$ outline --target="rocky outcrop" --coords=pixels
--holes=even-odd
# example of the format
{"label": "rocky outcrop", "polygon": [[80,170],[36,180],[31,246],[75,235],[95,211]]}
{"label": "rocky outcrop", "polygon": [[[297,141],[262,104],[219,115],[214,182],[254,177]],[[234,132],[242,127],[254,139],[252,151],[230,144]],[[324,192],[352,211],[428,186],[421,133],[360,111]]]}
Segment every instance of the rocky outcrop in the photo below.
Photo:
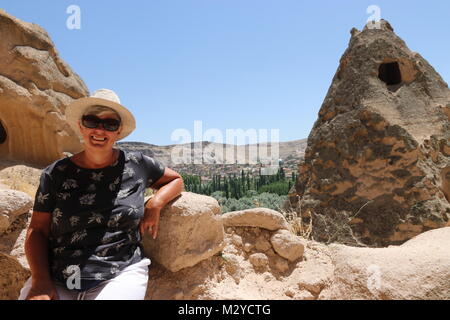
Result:
{"label": "rocky outcrop", "polygon": [[21,266],[27,269],[29,268],[25,253],[24,245],[27,231],[30,221],[33,201],[38,187],[41,170],[21,165],[17,165],[4,168],[0,172],[0,208],[4,208],[3,214],[3,218],[7,217],[7,228],[0,228],[0,253],[4,253],[13,258],[17,259]]}
{"label": "rocky outcrop", "polygon": [[42,167],[63,156],[63,152],[78,152],[82,148],[77,135],[66,125],[64,114],[66,107],[72,100],[87,96],[89,91],[83,82],[60,57],[46,31],[37,25],[21,21],[8,14],[0,9],[0,87],[0,158]]}
{"label": "rocky outcrop", "polygon": [[3,185],[5,188],[23,192],[29,195],[33,200],[39,185],[39,181],[42,171],[42,170],[27,166],[23,165],[14,165],[12,164],[3,169],[2,169],[0,165],[0,185]]}
{"label": "rocky outcrop", "polygon": [[161,212],[157,238],[154,239],[149,236],[145,237],[143,242],[146,255],[160,264],[170,271],[175,272],[187,267],[193,266],[199,262],[212,256],[222,250],[224,244],[223,239],[223,225],[220,216],[220,207],[217,201],[213,198],[189,192],[182,192],[182,194],[165,206]]}
{"label": "rocky outcrop", "polygon": [[388,248],[357,248],[340,245],[330,246],[330,252],[334,269],[333,280],[327,288],[321,292],[319,299],[363,299],[426,300],[450,300],[450,253],[447,245],[450,241],[450,228],[441,228],[424,233],[408,241],[400,246],[392,246]]}
{"label": "rocky outcrop", "polygon": [[0,253],[0,300],[17,300],[19,296],[20,291],[23,285],[26,280],[30,276],[30,272],[19,263],[15,258],[10,256],[6,254]]}
{"label": "rocky outcrop", "polygon": [[0,189],[0,234],[7,230],[11,223],[15,221],[18,216],[27,212],[32,208],[33,203],[32,198],[28,195],[22,192],[13,190],[4,189]]}
{"label": "rocky outcrop", "polygon": [[[450,255],[445,245],[450,239],[450,228],[443,228],[426,232],[399,246],[391,246],[387,248],[359,248],[336,244],[329,245],[307,240],[292,234],[287,229],[269,230],[258,227],[243,226],[225,227],[225,246],[221,252],[192,266],[173,273],[155,262],[150,269],[150,278],[147,299],[283,299],[302,300],[335,299],[450,299],[449,283]],[[285,244],[302,244],[302,254],[293,261],[276,251],[276,245],[289,247]],[[274,244],[281,239],[288,239],[284,243]],[[254,214],[252,219],[257,219],[258,215]],[[251,221],[251,214],[246,217]]]}
{"label": "rocky outcrop", "polygon": [[[329,245],[307,240],[293,234],[282,226],[289,225],[288,221],[278,220],[280,228],[273,230],[253,226],[261,216],[258,210],[233,213],[234,217],[245,213],[248,226],[242,225],[223,228],[218,204],[213,198],[183,191],[181,196],[173,200],[163,209],[157,239],[144,238],[145,251],[152,259],[146,299],[282,299],[305,300],[328,299],[450,299],[450,255],[445,245],[450,242],[450,228],[443,228],[426,232],[399,246],[391,246],[387,248],[358,248],[341,245]],[[16,299],[23,284],[30,274],[23,251],[23,245],[30,214],[21,214],[0,237],[0,299]],[[284,217],[278,212],[275,217]]]}
{"label": "rocky outcrop", "polygon": [[[224,248],[217,254],[190,267],[184,268],[176,272],[170,272],[158,264],[154,264],[150,271],[150,278],[147,295],[147,299],[283,299],[287,297],[286,292],[297,299],[314,299],[318,296],[303,288],[299,288],[295,278],[292,274],[307,274],[311,271],[315,273],[315,283],[325,283],[327,275],[331,274],[331,270],[326,270],[330,264],[323,268],[325,256],[318,256],[305,251],[305,260],[303,254],[307,241],[290,233],[285,228],[288,224],[281,213],[264,208],[255,208],[255,210],[244,210],[222,215],[225,227]],[[281,237],[288,239],[287,245],[279,243]],[[234,217],[240,217],[236,221],[230,220]],[[261,224],[260,217],[265,217]],[[279,227],[274,227],[274,220]],[[265,225],[257,228],[256,224]],[[280,249],[278,254],[275,248]],[[318,278],[317,273],[322,274]]]}
{"label": "rocky outcrop", "polygon": [[380,29],[366,28],[361,32],[353,28],[349,46],[341,59],[339,67],[309,137],[304,161],[299,166],[299,179],[290,194],[290,204],[307,219],[312,216],[314,240],[360,245],[379,246],[391,244],[400,244],[424,231],[450,225],[450,179],[450,91],[447,85],[427,61],[417,53],[411,52],[386,21],[382,20]]}

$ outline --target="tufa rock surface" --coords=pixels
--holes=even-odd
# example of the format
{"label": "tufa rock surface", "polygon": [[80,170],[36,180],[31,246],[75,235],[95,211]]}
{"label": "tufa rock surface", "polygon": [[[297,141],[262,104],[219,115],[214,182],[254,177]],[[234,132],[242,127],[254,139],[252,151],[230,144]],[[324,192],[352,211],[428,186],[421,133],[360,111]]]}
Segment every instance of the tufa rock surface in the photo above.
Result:
{"label": "tufa rock surface", "polygon": [[282,257],[287,259],[290,261],[294,261],[302,257],[304,252],[304,246],[300,237],[293,234],[287,230],[279,230],[271,235],[270,241],[276,253],[277,253]]}
{"label": "tufa rock surface", "polygon": [[11,256],[6,254],[0,253],[0,300],[17,300],[19,296],[20,291],[24,283],[28,278],[31,274],[28,270],[23,267],[15,258]]}
{"label": "tufa rock surface", "polygon": [[25,193],[19,191],[4,189],[0,189],[0,234],[7,230],[10,225],[15,221],[17,217],[27,212],[31,209],[33,205],[33,201],[31,197]]}
{"label": "tufa rock surface", "polygon": [[144,249],[147,256],[155,260],[169,270],[175,272],[187,267],[193,266],[199,262],[212,256],[222,250],[224,243],[223,241],[224,235],[223,225],[220,216],[220,207],[218,203],[214,198],[189,192],[183,192],[180,196],[170,202],[161,212],[157,238],[155,240],[148,235],[143,239]]}
{"label": "tufa rock surface", "polygon": [[400,246],[391,246],[387,248],[358,248],[339,245],[330,246],[330,254],[334,268],[334,277],[329,286],[320,293],[319,299],[369,299],[398,300],[448,300],[450,296],[450,254],[446,244],[450,243],[450,227],[428,231],[419,235]]}
{"label": "tufa rock surface", "polygon": [[353,28],[349,46],[342,57],[339,66],[309,137],[304,161],[299,165],[299,177],[289,196],[290,204],[305,216],[312,215],[313,239],[325,242],[338,242],[355,245],[383,246],[391,244],[399,244],[425,231],[450,225],[450,91],[447,85],[435,70],[420,54],[410,51],[403,40],[396,35],[388,22],[381,20],[379,29],[366,28],[361,32]]}
{"label": "tufa rock surface", "polygon": [[0,9],[0,86],[0,158],[42,167],[62,157],[65,151],[73,153],[81,151],[81,144],[76,135],[66,123],[64,114],[66,106],[73,100],[87,96],[89,91],[83,82],[60,57],[46,31],[36,24],[23,22]]}
{"label": "tufa rock surface", "polygon": [[277,211],[270,209],[257,207],[259,208],[254,208],[237,211],[233,211],[225,213],[222,216],[223,223],[225,227],[242,226],[248,226],[261,228],[269,230],[288,229],[288,225],[283,215]]}

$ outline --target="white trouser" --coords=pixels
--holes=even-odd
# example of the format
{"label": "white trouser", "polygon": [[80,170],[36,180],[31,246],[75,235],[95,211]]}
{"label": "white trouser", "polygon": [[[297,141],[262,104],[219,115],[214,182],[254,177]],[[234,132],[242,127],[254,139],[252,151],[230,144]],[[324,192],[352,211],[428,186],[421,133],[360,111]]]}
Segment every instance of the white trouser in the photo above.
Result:
{"label": "white trouser", "polygon": [[[83,292],[81,292],[74,290],[70,290],[63,286],[56,284],[55,286],[60,300],[144,300],[147,288],[148,278],[148,267],[150,264],[150,259],[146,258],[137,263],[131,265],[122,270],[115,278],[105,281],[94,287]],[[25,300],[31,288],[32,278],[30,277],[25,283],[20,293],[18,300]]]}

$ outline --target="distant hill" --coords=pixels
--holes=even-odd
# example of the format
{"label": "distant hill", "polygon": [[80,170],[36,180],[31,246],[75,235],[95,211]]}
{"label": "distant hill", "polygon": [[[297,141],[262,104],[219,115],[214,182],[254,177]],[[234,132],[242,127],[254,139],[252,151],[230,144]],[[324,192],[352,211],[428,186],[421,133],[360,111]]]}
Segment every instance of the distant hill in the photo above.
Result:
{"label": "distant hill", "polygon": [[[255,164],[249,164],[249,150],[254,150],[253,154],[257,155],[259,150],[259,154],[271,154],[272,143],[267,143],[244,145],[240,146],[216,143],[205,141],[200,142],[162,146],[139,142],[117,142],[119,148],[129,151],[139,151],[147,155],[159,160],[169,167],[176,171],[183,173],[201,175],[206,180],[214,174],[240,174],[241,170],[253,172],[258,172],[259,168],[267,166],[262,163],[257,163],[258,159],[255,158]],[[278,154],[279,162],[283,167],[287,176],[293,172],[297,172],[298,163],[303,159],[307,143],[307,139],[301,139],[287,142],[280,142],[278,145]],[[184,155],[191,159],[196,159],[196,164],[192,163],[175,163],[176,159],[176,155]],[[223,164],[223,158],[227,151],[231,151],[234,156],[233,161],[238,163]],[[195,158],[195,148],[199,150],[204,150],[203,154],[211,157],[212,162],[208,163],[204,157],[202,162],[201,154]]]}

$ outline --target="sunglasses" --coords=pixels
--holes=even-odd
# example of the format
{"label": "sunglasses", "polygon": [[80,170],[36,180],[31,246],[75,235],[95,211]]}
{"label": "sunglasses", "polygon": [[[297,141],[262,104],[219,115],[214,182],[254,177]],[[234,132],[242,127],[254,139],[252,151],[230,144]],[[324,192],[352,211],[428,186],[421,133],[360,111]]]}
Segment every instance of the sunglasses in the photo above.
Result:
{"label": "sunglasses", "polygon": [[82,117],[82,122],[83,126],[87,128],[92,129],[98,128],[101,123],[102,125],[105,130],[113,132],[118,130],[121,124],[120,120],[109,118],[102,119],[96,116],[92,115],[86,115]]}

